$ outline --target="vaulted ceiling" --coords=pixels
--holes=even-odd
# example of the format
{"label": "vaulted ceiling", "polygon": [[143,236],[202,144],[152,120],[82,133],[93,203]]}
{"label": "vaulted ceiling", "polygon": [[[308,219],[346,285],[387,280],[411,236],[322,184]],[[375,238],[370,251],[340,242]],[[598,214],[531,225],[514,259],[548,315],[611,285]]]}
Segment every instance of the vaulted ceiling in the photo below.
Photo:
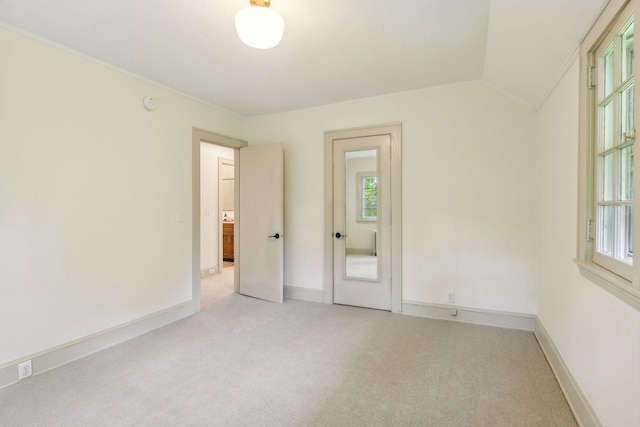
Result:
{"label": "vaulted ceiling", "polygon": [[608,0],[324,0],[320,1],[272,0],[271,7],[282,15],[287,25],[281,45],[269,50],[258,50],[245,46],[237,37],[234,26],[234,12],[249,4],[249,0],[0,0],[0,22],[12,28],[32,34],[64,47],[244,116],[253,116],[304,108],[464,81],[483,80],[531,109],[538,108],[588,27]]}

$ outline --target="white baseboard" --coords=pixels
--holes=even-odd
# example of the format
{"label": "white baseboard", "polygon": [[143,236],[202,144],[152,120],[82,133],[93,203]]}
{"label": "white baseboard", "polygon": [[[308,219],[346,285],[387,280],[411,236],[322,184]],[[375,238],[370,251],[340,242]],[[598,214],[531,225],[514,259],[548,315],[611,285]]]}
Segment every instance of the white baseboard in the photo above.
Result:
{"label": "white baseboard", "polygon": [[319,289],[315,289],[305,288],[293,286],[284,286],[284,297],[287,298],[309,302],[324,303],[324,295],[323,290]]}
{"label": "white baseboard", "polygon": [[552,369],[578,424],[582,427],[603,427],[599,420],[588,401],[579,387],[540,320],[536,318],[534,333]]}
{"label": "white baseboard", "polygon": [[42,373],[123,342],[197,313],[200,307],[194,307],[193,301],[189,301],[106,330],[33,354],[25,356],[19,360],[13,361],[0,366],[0,389],[18,382],[18,364],[26,360],[31,360],[33,376]]}
{"label": "white baseboard", "polygon": [[[404,314],[437,319],[454,321],[506,328],[533,331],[535,327],[535,315],[470,308],[451,305],[434,304],[404,300],[402,306],[402,313]],[[457,315],[452,315],[450,310],[457,310]]]}

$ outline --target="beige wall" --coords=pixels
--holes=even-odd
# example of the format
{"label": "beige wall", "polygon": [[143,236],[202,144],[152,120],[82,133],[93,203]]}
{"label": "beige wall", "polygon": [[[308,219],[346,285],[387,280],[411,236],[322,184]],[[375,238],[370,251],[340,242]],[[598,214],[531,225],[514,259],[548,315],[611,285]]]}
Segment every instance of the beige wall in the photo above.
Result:
{"label": "beige wall", "polygon": [[606,426],[640,426],[640,406],[637,401],[640,396],[640,313],[581,276],[572,260],[576,257],[577,232],[578,122],[578,93],[579,70],[577,61],[551,96],[537,113],[536,140],[536,160],[539,287],[539,302],[538,315],[576,380],[602,422]]}
{"label": "beige wall", "polygon": [[[0,251],[0,364],[63,344],[191,300],[191,142],[193,126],[228,135],[243,138],[243,118],[199,102],[0,27]],[[158,110],[149,113],[142,106],[142,97],[150,94],[158,100]],[[184,213],[184,223],[175,222],[178,211]]]}
{"label": "beige wall", "polygon": [[536,297],[535,264],[534,154],[535,148],[533,137],[534,115],[481,82],[473,82],[423,90],[390,96],[248,119],[247,134],[249,144],[283,143],[285,155],[285,285],[321,289],[323,278],[324,207],[323,202],[323,137],[325,131],[398,122],[402,122],[403,230],[403,299],[431,303],[444,303],[447,289],[456,291],[456,303],[463,306],[534,314]]}

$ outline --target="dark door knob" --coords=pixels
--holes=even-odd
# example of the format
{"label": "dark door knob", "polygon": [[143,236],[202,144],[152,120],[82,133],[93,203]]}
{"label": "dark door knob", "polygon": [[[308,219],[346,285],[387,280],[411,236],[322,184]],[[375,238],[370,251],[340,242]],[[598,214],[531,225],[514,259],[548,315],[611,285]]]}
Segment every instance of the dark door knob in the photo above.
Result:
{"label": "dark door knob", "polygon": [[267,236],[270,238],[280,239],[278,238],[280,237],[279,233],[275,233],[275,234],[271,236]]}
{"label": "dark door knob", "polygon": [[348,237],[347,236],[346,234],[342,234],[338,232],[336,234],[335,232],[335,237],[339,239],[344,238]]}

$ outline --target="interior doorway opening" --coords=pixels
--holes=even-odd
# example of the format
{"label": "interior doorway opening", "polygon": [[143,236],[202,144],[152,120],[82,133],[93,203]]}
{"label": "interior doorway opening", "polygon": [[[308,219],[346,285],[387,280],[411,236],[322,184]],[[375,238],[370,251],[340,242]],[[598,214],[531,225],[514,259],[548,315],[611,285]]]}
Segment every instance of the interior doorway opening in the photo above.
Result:
{"label": "interior doorway opening", "polygon": [[203,309],[229,294],[234,292],[234,220],[235,216],[234,195],[234,171],[235,149],[206,142],[200,141],[200,197],[201,209],[200,228],[201,266],[200,270],[201,284],[201,308]]}
{"label": "interior doorway opening", "polygon": [[[238,184],[239,149],[247,146],[247,142],[195,128],[192,133],[192,163],[193,167],[192,188],[193,203],[192,208],[192,300],[198,311],[206,308],[218,299],[233,292],[238,292],[239,275],[236,266],[238,246],[238,234],[235,229],[237,218],[239,214],[238,198],[239,188]],[[227,232],[227,252],[230,247],[232,252],[224,253],[225,247],[225,227]]]}

